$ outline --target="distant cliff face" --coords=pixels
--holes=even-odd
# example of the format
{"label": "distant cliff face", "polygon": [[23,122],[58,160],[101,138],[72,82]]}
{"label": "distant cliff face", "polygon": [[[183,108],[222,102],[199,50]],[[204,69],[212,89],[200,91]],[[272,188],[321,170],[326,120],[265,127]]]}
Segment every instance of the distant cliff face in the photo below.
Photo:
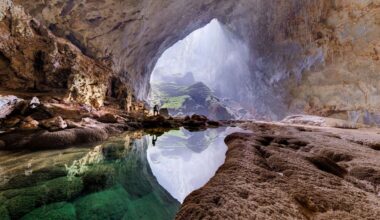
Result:
{"label": "distant cliff face", "polygon": [[201,27],[215,17],[250,46],[251,83],[256,111],[275,119],[283,117],[290,112],[305,112],[327,115],[343,112],[339,117],[347,117],[347,112],[376,112],[380,107],[377,96],[378,92],[377,79],[379,71],[379,0],[292,0],[286,1],[264,0],[195,0],[191,1],[181,0],[143,0],[139,1],[131,0],[120,1],[112,0],[93,1],[89,0],[54,0],[50,1],[38,0],[14,0],[15,4],[20,4],[35,18],[40,21],[56,35],[69,40],[88,56],[95,59],[109,64],[115,75],[109,74],[108,79],[116,96],[124,98],[127,92],[132,90],[136,97],[143,98],[148,92],[150,74],[159,56],[170,46],[196,29]]}

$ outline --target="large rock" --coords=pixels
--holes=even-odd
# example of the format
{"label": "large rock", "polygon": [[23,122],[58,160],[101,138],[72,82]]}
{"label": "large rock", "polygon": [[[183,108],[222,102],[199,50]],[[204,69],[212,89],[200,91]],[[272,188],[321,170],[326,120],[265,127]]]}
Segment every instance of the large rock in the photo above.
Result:
{"label": "large rock", "polygon": [[[81,51],[68,41],[55,36],[44,26],[27,14],[21,6],[14,4],[12,0],[7,0],[0,3],[0,72],[1,76],[0,87],[3,89],[8,89],[22,91],[49,91],[54,90],[66,93],[66,99],[73,102],[83,103],[97,107],[101,106],[105,97],[108,80],[112,72],[104,63],[96,61],[82,54]],[[32,107],[38,105],[38,101],[35,97],[31,102]]]}
{"label": "large rock", "polygon": [[51,220],[55,219],[66,220],[72,220],[76,219],[76,215],[75,208],[72,204],[64,202],[60,202],[58,203],[54,203],[34,210],[26,215],[21,219],[25,220],[46,219],[51,219]]}
{"label": "large rock", "polygon": [[107,114],[101,115],[98,119],[98,121],[105,123],[117,123],[118,121],[118,117],[116,115],[109,113],[105,113]]}
{"label": "large rock", "polygon": [[171,116],[169,114],[169,110],[166,108],[162,108],[159,110],[159,114],[162,116],[167,117]]}
{"label": "large rock", "polygon": [[62,117],[58,116],[53,118],[41,121],[40,124],[43,127],[51,131],[56,131],[65,129],[69,125],[67,125],[66,121],[63,120]]}
{"label": "large rock", "polygon": [[3,125],[6,127],[11,128],[16,126],[21,120],[19,117],[11,117],[9,118],[5,120],[4,119]]}
{"label": "large rock", "polygon": [[0,119],[1,119],[5,118],[15,110],[17,106],[18,102],[22,101],[21,100],[15,96],[1,96],[0,94]]}
{"label": "large rock", "polygon": [[33,118],[29,116],[25,118],[21,123],[20,128],[24,130],[33,130],[38,128],[39,124],[39,122],[33,119]]}

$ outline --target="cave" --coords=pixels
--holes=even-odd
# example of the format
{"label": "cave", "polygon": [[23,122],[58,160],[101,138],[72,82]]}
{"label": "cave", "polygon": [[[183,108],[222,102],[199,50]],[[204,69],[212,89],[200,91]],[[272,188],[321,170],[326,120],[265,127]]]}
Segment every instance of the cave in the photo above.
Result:
{"label": "cave", "polygon": [[[379,25],[380,5],[378,0],[191,0],[106,0],[102,1],[84,0],[1,0],[0,5],[0,219],[312,219],[376,219],[380,214],[379,160],[380,126],[380,29]],[[335,159],[338,154],[348,159]]]}

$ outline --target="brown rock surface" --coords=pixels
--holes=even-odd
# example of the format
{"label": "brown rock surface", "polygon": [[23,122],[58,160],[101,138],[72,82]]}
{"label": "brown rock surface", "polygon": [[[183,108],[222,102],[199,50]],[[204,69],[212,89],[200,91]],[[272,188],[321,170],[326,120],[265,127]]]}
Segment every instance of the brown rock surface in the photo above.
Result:
{"label": "brown rock surface", "polygon": [[31,130],[38,129],[39,122],[33,119],[33,118],[29,116],[27,117],[22,121],[20,125],[20,129],[27,130]]}
{"label": "brown rock surface", "polygon": [[53,118],[44,120],[40,122],[41,126],[48,129],[48,130],[53,131],[62,130],[66,128],[67,128],[68,125],[67,124],[62,118],[61,116],[58,116]]}
{"label": "brown rock surface", "polygon": [[[233,32],[240,36],[249,47],[252,60],[250,66],[255,97],[252,101],[258,113],[273,118],[281,118],[289,112],[315,114],[374,123],[380,122],[376,113],[380,108],[378,98],[379,48],[380,29],[379,24],[379,0],[362,1],[354,0],[291,0],[287,1],[261,0],[194,0],[190,2],[185,0],[151,1],[118,1],[114,0],[96,1],[80,0],[76,1],[62,0],[50,2],[42,0],[14,0],[58,35],[70,40],[89,56],[99,59],[112,59],[116,77],[112,81],[112,92],[115,97],[126,98],[125,90],[134,89],[136,97],[142,98],[148,91],[149,76],[156,61],[167,48],[194,30],[201,27],[213,18],[217,19]],[[356,102],[349,101],[361,99]]]}
{"label": "brown rock surface", "polygon": [[104,65],[85,56],[72,44],[66,40],[56,37],[45,27],[26,13],[22,7],[14,4],[12,0],[0,1],[0,87],[2,90],[7,89],[22,91],[32,90],[41,91],[61,91],[67,95],[67,99],[74,102],[84,103],[98,107],[102,105],[106,92],[108,81],[107,81],[112,72]]}
{"label": "brown rock surface", "polygon": [[380,193],[379,189],[380,156],[379,151],[374,150],[367,146],[368,142],[376,143],[380,142],[380,135],[377,134],[378,130],[347,130],[332,128],[300,127],[286,127],[282,125],[252,123],[245,126],[254,132],[250,134],[238,133],[230,135],[225,140],[229,147],[225,164],[219,169],[214,177],[202,188],[190,194],[184,202],[176,219],[376,219],[380,214]]}

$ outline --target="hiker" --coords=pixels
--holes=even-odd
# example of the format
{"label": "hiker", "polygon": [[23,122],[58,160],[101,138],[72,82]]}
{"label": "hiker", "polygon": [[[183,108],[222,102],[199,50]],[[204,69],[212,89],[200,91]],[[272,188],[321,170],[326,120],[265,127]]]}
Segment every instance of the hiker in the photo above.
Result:
{"label": "hiker", "polygon": [[154,117],[155,115],[159,115],[159,109],[158,105],[155,105],[153,109],[153,113]]}

